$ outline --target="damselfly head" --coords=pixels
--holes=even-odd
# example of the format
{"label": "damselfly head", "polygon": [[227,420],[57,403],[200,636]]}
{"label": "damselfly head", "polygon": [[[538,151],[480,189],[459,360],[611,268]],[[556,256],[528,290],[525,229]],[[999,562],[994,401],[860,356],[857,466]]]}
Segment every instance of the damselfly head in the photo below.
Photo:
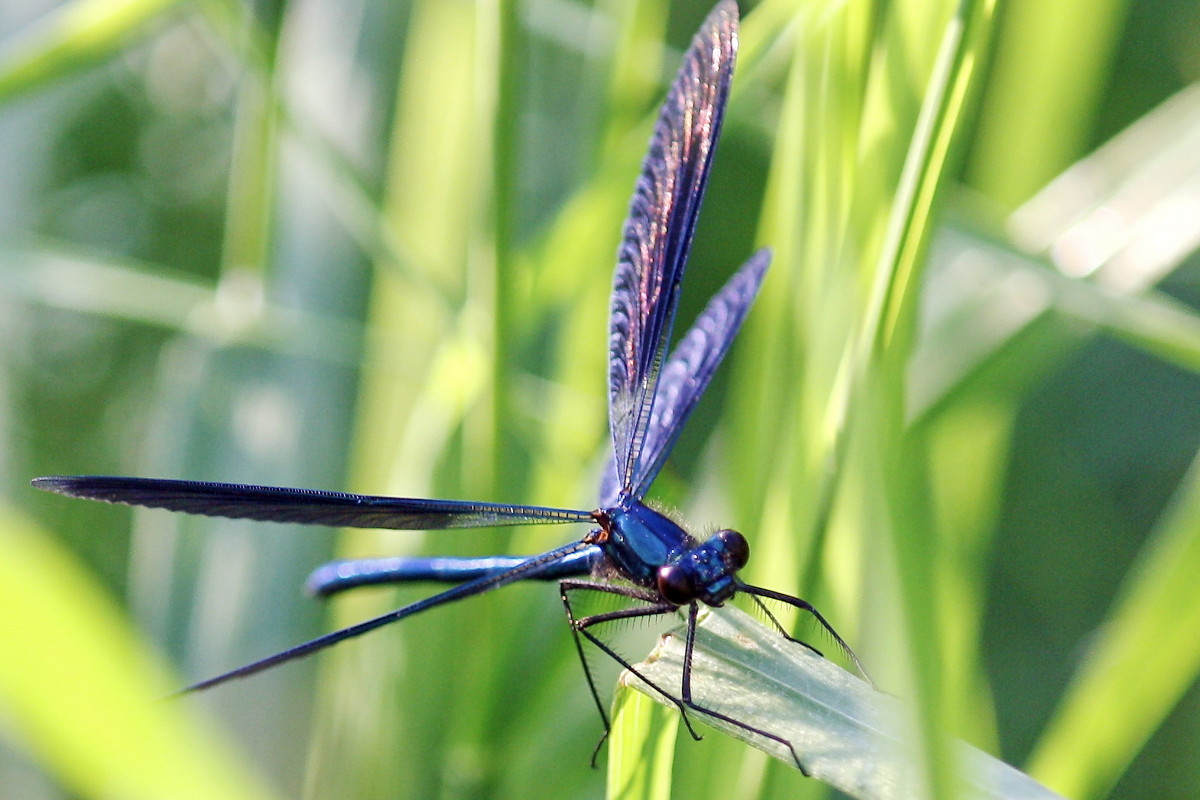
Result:
{"label": "damselfly head", "polygon": [[719,606],[736,592],[739,584],[733,575],[747,563],[749,556],[749,546],[744,536],[734,530],[723,529],[704,542],[681,553],[657,570],[656,581],[658,591],[667,602],[680,606],[699,601],[711,606]]}
{"label": "damselfly head", "polygon": [[748,561],[750,553],[749,545],[745,537],[736,530],[728,529],[721,529],[705,544],[716,541],[721,545],[720,550],[723,559],[731,571],[735,572],[743,568]]}

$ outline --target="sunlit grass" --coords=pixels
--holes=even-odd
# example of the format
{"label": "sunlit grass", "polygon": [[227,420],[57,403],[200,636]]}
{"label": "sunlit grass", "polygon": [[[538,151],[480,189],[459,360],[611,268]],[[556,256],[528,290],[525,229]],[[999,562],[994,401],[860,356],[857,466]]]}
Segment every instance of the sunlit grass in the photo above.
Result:
{"label": "sunlit grass", "polygon": [[[12,123],[38,174],[12,195],[23,229],[4,245],[6,495],[45,520],[185,675],[195,680],[425,594],[421,587],[345,598],[328,615],[299,593],[306,570],[334,554],[535,552],[583,534],[583,529],[346,534],[145,514],[127,513],[23,494],[28,477],[47,472],[120,472],[590,507],[605,451],[605,325],[614,251],[654,109],[708,3],[418,0],[323,11],[298,3],[253,19],[223,5],[77,2],[7,49],[0,63],[0,117]],[[1054,581],[1084,555],[1064,551],[1065,524],[1133,479],[1073,460],[1043,488],[1058,504],[1030,538],[1011,527],[1030,497],[1020,492],[1031,392],[1071,383],[1061,365],[1104,332],[1184,382],[1200,363],[1197,314],[1157,285],[1195,246],[1196,133],[1187,94],[1025,206],[1002,235],[1006,214],[1082,154],[1122,16],[1110,3],[992,9],[992,3],[764,2],[743,10],[741,53],[729,116],[684,290],[681,326],[756,245],[771,245],[775,261],[747,328],[654,490],[704,531],[727,525],[744,530],[753,545],[749,580],[813,600],[915,718],[913,769],[941,797],[957,796],[949,742],[962,737],[1075,797],[1104,797],[1134,761],[1200,672],[1190,617],[1194,489],[1186,424],[1124,457],[1141,465],[1168,464],[1155,496],[1097,511],[1088,551],[1120,551],[1136,568],[1096,587]],[[284,797],[602,797],[646,797],[788,797],[823,794],[822,783],[712,730],[696,744],[671,715],[625,693],[598,771],[587,764],[601,731],[552,585],[533,584],[470,600],[202,698],[236,746],[183,748],[175,777],[193,775],[196,795],[232,796],[250,765]],[[9,683],[0,703],[27,756],[0,751],[0,775],[35,762],[52,785],[104,797],[106,772],[145,780],[111,750],[133,733],[129,699],[101,687],[111,729],[89,737],[67,724],[52,687]],[[30,674],[65,657],[45,647],[6,645],[5,662]],[[996,565],[1033,540],[1034,590]],[[223,169],[219,191],[163,166]],[[210,131],[227,162],[205,156],[182,132]],[[51,558],[36,567],[48,588],[77,568]],[[110,645],[131,632],[95,624],[76,619]],[[1109,435],[1062,411],[1080,440]],[[216,231],[209,251],[186,238],[194,227]],[[5,617],[38,621],[10,596]],[[994,631],[1020,625],[1026,650]],[[54,796],[32,780],[19,796]],[[955,185],[960,162],[977,195]],[[998,34],[996,69],[980,84]],[[1141,430],[1134,412],[1114,427]]]}
{"label": "sunlit grass", "polygon": [[0,662],[0,695],[11,732],[20,736],[28,750],[58,776],[63,786],[83,796],[165,796],[197,799],[226,797],[266,798],[271,796],[249,769],[232,756],[231,748],[179,705],[162,699],[177,687],[133,633],[113,602],[74,558],[30,521],[10,512],[0,514],[0,606],[6,609],[0,628],[6,655]]}

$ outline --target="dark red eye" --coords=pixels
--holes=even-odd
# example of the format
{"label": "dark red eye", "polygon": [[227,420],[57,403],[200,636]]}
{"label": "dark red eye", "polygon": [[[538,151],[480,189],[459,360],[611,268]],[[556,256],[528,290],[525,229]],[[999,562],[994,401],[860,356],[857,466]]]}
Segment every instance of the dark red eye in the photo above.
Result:
{"label": "dark red eye", "polygon": [[697,594],[692,574],[678,565],[666,565],[658,568],[657,579],[657,585],[659,593],[666,601],[675,605],[686,605],[694,600]]}
{"label": "dark red eye", "polygon": [[724,545],[725,560],[734,571],[739,570],[748,562],[750,553],[748,543],[743,535],[736,531],[729,529],[719,530],[715,535]]}

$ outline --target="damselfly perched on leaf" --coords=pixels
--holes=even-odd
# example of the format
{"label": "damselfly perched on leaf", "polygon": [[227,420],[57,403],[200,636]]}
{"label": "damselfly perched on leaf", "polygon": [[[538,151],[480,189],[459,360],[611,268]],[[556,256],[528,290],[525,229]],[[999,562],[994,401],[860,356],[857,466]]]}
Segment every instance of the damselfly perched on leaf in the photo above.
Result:
{"label": "damselfly perched on leaf", "polygon": [[[787,603],[811,614],[858,667],[858,660],[821,614],[804,600],[740,581],[737,574],[749,557],[748,541],[738,532],[725,529],[702,542],[665,515],[643,503],[644,496],[740,328],[765,276],[771,254],[764,249],[753,255],[720,290],[668,356],[667,351],[683,273],[722,122],[736,55],[738,11],[734,0],[725,0],[714,9],[691,43],[656,124],[626,220],[613,283],[609,335],[609,411],[613,453],[603,478],[598,509],[580,510],[480,502],[383,497],[286,488],[124,477],[44,477],[32,481],[38,487],[70,496],[212,516],[351,527],[419,530],[580,522],[592,526],[582,539],[533,557],[439,558],[396,558],[334,563],[315,570],[309,587],[322,596],[362,585],[432,580],[457,583],[453,588],[377,617],[315,639],[188,687],[187,691],[206,689],[290,661],[436,606],[528,579],[556,579],[590,690],[608,731],[608,718],[584,656],[585,640],[636,674],[636,669],[594,630],[605,622],[686,611],[688,658],[680,687],[650,685],[678,707],[689,729],[688,710],[719,719],[787,746],[799,767],[800,753],[785,739],[692,700],[690,660],[699,603],[717,607],[738,593]],[[574,600],[583,592],[609,593],[631,601],[630,607],[588,615],[577,615]]]}

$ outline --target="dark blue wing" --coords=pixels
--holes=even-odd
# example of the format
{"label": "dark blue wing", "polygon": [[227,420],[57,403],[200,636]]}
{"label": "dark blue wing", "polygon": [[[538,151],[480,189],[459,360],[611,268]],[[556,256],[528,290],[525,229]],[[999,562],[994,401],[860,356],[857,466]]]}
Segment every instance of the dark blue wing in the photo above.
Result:
{"label": "dark blue wing", "polygon": [[236,484],[105,476],[39,477],[32,482],[35,487],[67,496],[209,516],[348,527],[423,530],[595,521],[590,512],[564,509],[473,502],[382,497],[333,492]]}
{"label": "dark blue wing", "polygon": [[737,47],[737,5],[728,0],[715,7],[693,40],[660,113],[635,190],[619,251],[611,302],[609,372],[610,423],[619,484],[628,494],[649,420],[684,269],[726,103]]}
{"label": "dark blue wing", "polygon": [[731,346],[756,296],[770,262],[770,249],[762,249],[753,255],[711,300],[690,330],[675,346],[670,358],[662,369],[650,422],[645,435],[643,448],[632,477],[632,495],[642,497],[657,474],[693,410]]}
{"label": "dark blue wing", "polygon": [[[771,259],[770,249],[762,249],[752,256],[711,300],[686,335],[677,343],[661,373],[650,421],[645,433],[643,448],[633,473],[630,494],[640,499],[660,469],[690,415],[728,351],[749,311],[764,278]],[[610,459],[601,486],[601,508],[616,504],[621,489],[617,477],[615,459]]]}

